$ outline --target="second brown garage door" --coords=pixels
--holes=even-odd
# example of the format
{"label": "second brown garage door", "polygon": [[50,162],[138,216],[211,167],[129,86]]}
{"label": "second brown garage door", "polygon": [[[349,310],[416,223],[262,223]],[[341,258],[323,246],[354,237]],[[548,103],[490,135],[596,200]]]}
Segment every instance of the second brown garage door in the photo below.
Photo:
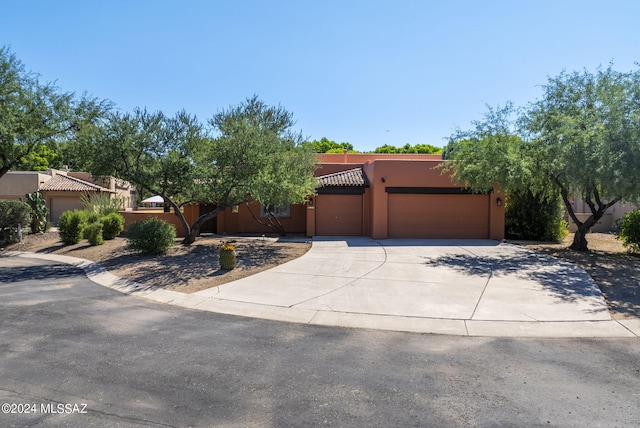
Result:
{"label": "second brown garage door", "polygon": [[483,239],[489,237],[489,195],[483,194],[389,194],[388,205],[388,237],[393,238],[454,238]]}
{"label": "second brown garage door", "polygon": [[316,197],[315,216],[316,214],[316,235],[325,236],[362,236],[362,195],[342,194],[323,194]]}

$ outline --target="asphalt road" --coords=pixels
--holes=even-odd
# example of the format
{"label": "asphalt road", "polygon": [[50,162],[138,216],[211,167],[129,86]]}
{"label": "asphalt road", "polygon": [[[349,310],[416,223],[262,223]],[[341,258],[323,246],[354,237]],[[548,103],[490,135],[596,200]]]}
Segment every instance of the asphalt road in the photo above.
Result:
{"label": "asphalt road", "polygon": [[274,322],[195,311],[150,302],[105,289],[87,280],[81,271],[53,263],[0,257],[0,403],[12,413],[0,413],[0,427],[138,427],[228,426],[232,427],[371,426],[399,427],[452,426],[640,426],[640,339],[583,340],[550,340],[456,337],[335,328]]}

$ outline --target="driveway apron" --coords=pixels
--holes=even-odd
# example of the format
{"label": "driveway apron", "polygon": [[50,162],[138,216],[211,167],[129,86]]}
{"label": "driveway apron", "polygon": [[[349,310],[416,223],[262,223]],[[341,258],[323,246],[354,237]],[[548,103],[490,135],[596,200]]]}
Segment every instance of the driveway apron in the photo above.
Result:
{"label": "driveway apron", "polygon": [[592,321],[611,320],[605,301],[595,282],[582,270],[570,264],[514,245],[487,240],[375,240],[368,238],[315,238],[311,250],[300,258],[259,274],[196,293],[200,296],[242,302],[319,311],[462,320],[503,321]]}

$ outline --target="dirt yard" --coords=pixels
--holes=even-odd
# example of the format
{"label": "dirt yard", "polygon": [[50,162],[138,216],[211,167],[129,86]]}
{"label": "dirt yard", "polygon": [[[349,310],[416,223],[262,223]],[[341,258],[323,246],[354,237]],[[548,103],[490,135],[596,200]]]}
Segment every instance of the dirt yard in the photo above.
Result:
{"label": "dirt yard", "polygon": [[57,232],[49,232],[43,235],[27,235],[23,242],[8,246],[6,250],[61,254],[91,260],[99,263],[112,273],[118,276],[144,284],[187,293],[191,293],[249,276],[299,257],[308,251],[311,245],[309,240],[299,239],[294,242],[272,238],[236,238],[237,267],[231,271],[219,270],[218,255],[220,243],[234,239],[209,236],[200,237],[190,246],[181,246],[179,238],[165,256],[148,256],[138,255],[128,250],[125,238],[119,237],[99,246],[91,246],[85,239],[76,245],[65,246],[61,243]]}

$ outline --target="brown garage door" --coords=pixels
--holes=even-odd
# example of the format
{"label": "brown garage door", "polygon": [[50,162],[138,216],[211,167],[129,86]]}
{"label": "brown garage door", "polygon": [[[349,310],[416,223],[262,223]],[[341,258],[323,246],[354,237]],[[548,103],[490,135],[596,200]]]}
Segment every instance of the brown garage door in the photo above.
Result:
{"label": "brown garage door", "polygon": [[388,205],[388,234],[390,238],[456,238],[483,239],[489,237],[489,195],[483,194],[389,194]]}
{"label": "brown garage door", "polygon": [[69,210],[82,209],[83,207],[79,196],[72,196],[68,197],[64,196],[56,196],[51,199],[50,215],[51,221],[56,226],[60,217],[63,212]]}
{"label": "brown garage door", "polygon": [[316,205],[315,209],[316,219],[316,235],[325,236],[362,236],[362,195],[323,194],[316,197]]}

